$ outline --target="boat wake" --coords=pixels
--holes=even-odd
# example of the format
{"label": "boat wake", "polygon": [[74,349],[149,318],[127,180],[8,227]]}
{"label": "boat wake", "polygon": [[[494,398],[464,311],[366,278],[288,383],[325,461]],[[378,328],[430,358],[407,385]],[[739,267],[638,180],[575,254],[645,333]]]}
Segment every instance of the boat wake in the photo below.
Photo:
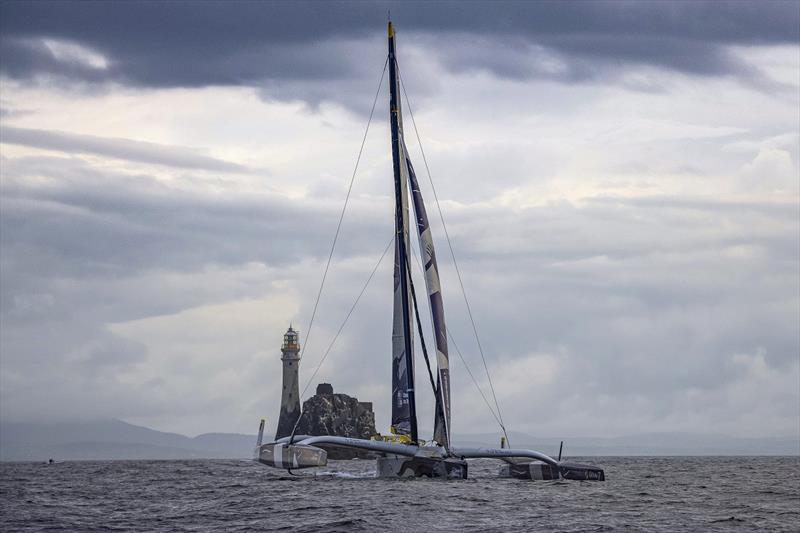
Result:
{"label": "boat wake", "polygon": [[339,471],[326,471],[315,473],[314,477],[321,478],[346,479],[373,479],[377,478],[375,469],[370,471],[356,473]]}

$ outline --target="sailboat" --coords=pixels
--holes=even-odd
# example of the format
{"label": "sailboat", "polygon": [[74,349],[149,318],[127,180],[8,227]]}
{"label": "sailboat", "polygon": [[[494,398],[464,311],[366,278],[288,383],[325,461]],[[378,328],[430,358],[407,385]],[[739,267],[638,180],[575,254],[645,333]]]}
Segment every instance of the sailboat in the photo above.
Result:
{"label": "sailboat", "polygon": [[[558,479],[605,480],[604,471],[600,467],[572,463],[553,458],[539,451],[510,448],[475,448],[455,446],[451,441],[450,425],[451,414],[449,360],[445,320],[438,266],[426,208],[404,140],[399,79],[396,57],[395,29],[390,20],[388,24],[388,64],[389,70],[391,145],[395,196],[394,285],[392,347],[392,437],[367,440],[336,436],[316,436],[292,435],[263,444],[264,420],[260,425],[254,460],[272,467],[290,470],[327,466],[326,445],[371,451],[378,456],[376,472],[379,477],[430,477],[452,479],[467,479],[469,458],[495,458],[505,462],[501,475],[525,479]],[[435,378],[428,365],[430,379],[436,401],[433,439],[424,444],[418,434],[414,374],[414,340],[413,325],[416,318],[424,359],[429,362],[418,311],[416,293],[411,276],[409,226],[409,196],[413,205],[433,331],[436,368]]]}

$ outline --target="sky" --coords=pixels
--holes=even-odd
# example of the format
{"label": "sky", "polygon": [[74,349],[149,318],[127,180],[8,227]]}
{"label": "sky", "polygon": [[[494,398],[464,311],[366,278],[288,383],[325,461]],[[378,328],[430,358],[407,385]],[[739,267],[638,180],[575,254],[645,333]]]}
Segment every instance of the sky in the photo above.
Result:
{"label": "sky", "polygon": [[[291,323],[299,330],[304,348],[300,379],[311,395],[318,381],[374,404],[379,431],[389,427],[392,287],[390,260],[384,260],[313,381],[313,373],[393,233],[393,194],[386,82],[382,83],[312,331],[308,323],[385,62],[387,10],[396,24],[399,68],[408,94],[405,122],[409,148],[426,198],[439,258],[447,323],[464,359],[451,347],[453,433],[497,432],[499,426],[477,390],[492,396],[435,204],[434,184],[507,429],[539,436],[615,436],[640,432],[673,431],[800,439],[800,3],[796,2],[246,2],[1,2],[0,6],[0,417],[5,421],[114,418],[189,435],[213,431],[254,433],[262,416],[275,428],[280,400],[282,335]],[[432,429],[433,398],[422,385],[418,389],[420,426]],[[423,364],[417,361],[417,383],[428,384]]]}

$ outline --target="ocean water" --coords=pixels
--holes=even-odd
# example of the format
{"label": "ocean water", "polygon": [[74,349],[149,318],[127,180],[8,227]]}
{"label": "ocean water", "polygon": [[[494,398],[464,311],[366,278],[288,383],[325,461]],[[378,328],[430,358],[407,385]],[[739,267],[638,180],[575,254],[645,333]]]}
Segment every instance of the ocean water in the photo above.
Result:
{"label": "ocean water", "polygon": [[131,461],[69,462],[52,464],[0,463],[0,531],[302,531],[311,532],[400,530],[473,532],[478,531],[800,531],[800,457],[702,457],[570,458],[605,466],[607,482],[531,481],[498,478],[496,461],[471,461],[470,479],[461,481],[374,479],[375,461],[338,461],[315,471],[300,471],[296,477],[247,460]]}

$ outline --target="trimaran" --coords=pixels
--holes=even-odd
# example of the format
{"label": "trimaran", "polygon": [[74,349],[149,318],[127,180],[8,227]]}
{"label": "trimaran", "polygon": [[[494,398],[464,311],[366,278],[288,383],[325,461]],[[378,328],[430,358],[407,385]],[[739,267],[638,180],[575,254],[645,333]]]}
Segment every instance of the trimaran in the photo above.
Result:
{"label": "trimaran", "polygon": [[[467,479],[468,458],[495,458],[506,462],[500,474],[523,479],[559,479],[604,480],[604,471],[600,467],[572,463],[553,458],[538,451],[508,448],[471,448],[454,446],[450,439],[450,383],[446,328],[437,262],[427,214],[419,186],[404,142],[399,79],[396,58],[395,31],[390,21],[388,27],[388,63],[389,71],[391,144],[395,193],[394,292],[392,350],[392,432],[395,436],[369,440],[334,436],[315,436],[293,435],[262,445],[264,424],[262,419],[254,459],[266,465],[289,470],[326,466],[327,460],[326,445],[372,451],[377,457],[377,476],[382,477],[422,476],[455,479]],[[416,221],[434,334],[437,368],[436,382],[431,378],[436,403],[433,441],[423,444],[418,435],[414,388],[412,311],[419,326],[419,317],[409,261],[409,187]],[[421,347],[426,350],[423,338]]]}

